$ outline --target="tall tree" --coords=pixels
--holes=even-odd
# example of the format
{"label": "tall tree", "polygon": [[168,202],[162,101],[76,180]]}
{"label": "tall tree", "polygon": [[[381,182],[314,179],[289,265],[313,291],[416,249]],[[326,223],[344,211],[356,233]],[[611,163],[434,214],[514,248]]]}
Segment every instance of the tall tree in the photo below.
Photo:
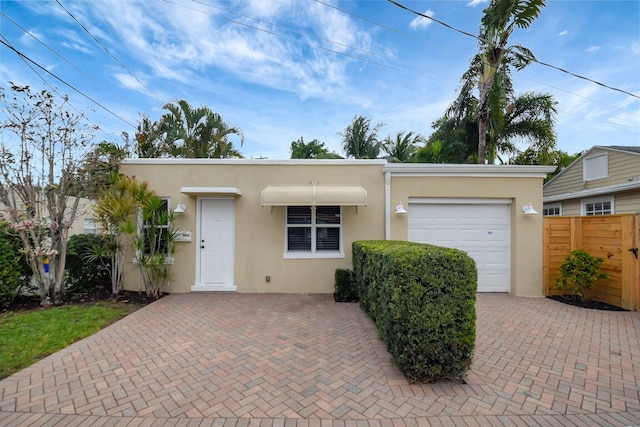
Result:
{"label": "tall tree", "polygon": [[83,167],[83,174],[87,179],[85,195],[89,198],[94,199],[100,192],[111,184],[112,174],[118,171],[121,162],[128,154],[126,148],[122,147],[115,143],[107,141],[102,141],[95,146],[93,150],[88,152],[87,158]]}
{"label": "tall tree", "polygon": [[158,122],[151,122],[147,117],[143,117],[136,134],[136,140],[138,144],[137,150],[139,157],[155,157],[216,158],[243,157],[229,139],[229,135],[237,135],[242,146],[244,139],[241,129],[225,123],[221,116],[205,106],[193,108],[184,100],[180,100],[176,103],[167,103],[162,108],[169,111],[163,115]]}
{"label": "tall tree", "polygon": [[[484,154],[489,163],[495,163],[501,152],[509,157],[518,152],[517,142],[522,140],[540,148],[546,147],[547,151],[555,149],[556,138],[554,130],[557,103],[551,95],[531,92],[516,96],[511,79],[509,63],[505,62],[497,69],[489,96],[489,109],[486,118]],[[444,117],[433,124],[437,132],[444,133],[445,137],[438,135],[445,143],[452,143],[449,138],[453,136],[469,143],[480,140],[480,122],[473,119],[479,116],[480,103],[474,93],[476,78],[475,69],[471,68],[463,75],[461,88],[458,96],[445,113]],[[480,148],[480,142],[475,145]]]}
{"label": "tall tree", "polygon": [[340,133],[343,138],[343,148],[346,156],[358,159],[373,159],[378,158],[381,147],[381,143],[378,139],[378,133],[385,123],[378,123],[372,127],[371,120],[363,116],[354,116],[352,123],[348,125],[344,132]]}
{"label": "tall tree", "polygon": [[424,138],[419,134],[415,134],[411,131],[407,133],[403,132],[397,132],[394,138],[390,136],[383,141],[382,146],[383,151],[388,155],[387,159],[391,162],[405,163],[410,162],[414,153],[416,152],[418,145],[424,142]]}
{"label": "tall tree", "polygon": [[332,158],[337,159],[342,158],[337,153],[329,151],[324,142],[321,142],[315,139],[308,143],[305,143],[303,137],[301,137],[296,141],[292,141],[290,147],[291,159],[330,159]]}
{"label": "tall tree", "polygon": [[478,163],[484,164],[486,157],[486,147],[487,125],[491,112],[490,99],[495,76],[501,66],[508,64],[519,70],[525,67],[535,58],[530,50],[519,45],[507,46],[509,39],[515,28],[528,28],[539,15],[542,9],[546,4],[546,0],[491,0],[490,4],[484,11],[479,34],[479,53],[472,59],[471,68],[476,76],[478,91],[478,133],[479,137],[478,152]]}
{"label": "tall tree", "polygon": [[66,97],[60,101],[47,91],[34,92],[27,86],[12,85],[10,94],[0,87],[1,112],[0,128],[5,134],[0,143],[0,202],[5,206],[5,214],[21,241],[26,260],[33,274],[43,305],[62,302],[65,263],[69,230],[79,212],[80,198],[70,194],[84,194],[83,186],[91,181],[82,176],[86,149],[90,145],[96,128],[87,123],[83,115],[72,112]]}

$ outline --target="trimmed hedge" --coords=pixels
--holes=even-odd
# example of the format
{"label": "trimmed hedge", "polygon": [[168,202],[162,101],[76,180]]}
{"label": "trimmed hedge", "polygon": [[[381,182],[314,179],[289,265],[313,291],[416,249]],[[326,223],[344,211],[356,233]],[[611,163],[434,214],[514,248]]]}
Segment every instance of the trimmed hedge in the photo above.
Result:
{"label": "trimmed hedge", "polygon": [[471,365],[475,346],[477,271],[474,260],[464,252],[460,250],[402,241],[355,241],[353,245],[353,264],[361,307],[367,312],[377,325],[381,339],[386,342],[394,363],[409,380],[416,382],[431,382],[461,378]]}

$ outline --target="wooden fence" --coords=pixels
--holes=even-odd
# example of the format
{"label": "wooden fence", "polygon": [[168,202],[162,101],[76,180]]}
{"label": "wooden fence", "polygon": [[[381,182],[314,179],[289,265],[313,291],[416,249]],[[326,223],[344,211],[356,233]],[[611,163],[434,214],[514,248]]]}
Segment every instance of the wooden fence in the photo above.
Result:
{"label": "wooden fence", "polygon": [[545,296],[562,293],[555,289],[555,281],[558,277],[558,268],[570,251],[580,249],[587,251],[594,256],[604,258],[601,270],[609,275],[609,279],[598,281],[592,290],[588,293],[587,297],[630,310],[640,310],[640,265],[638,249],[640,245],[640,215],[604,215],[600,216],[572,217],[545,217],[543,221],[544,227],[543,248]]}

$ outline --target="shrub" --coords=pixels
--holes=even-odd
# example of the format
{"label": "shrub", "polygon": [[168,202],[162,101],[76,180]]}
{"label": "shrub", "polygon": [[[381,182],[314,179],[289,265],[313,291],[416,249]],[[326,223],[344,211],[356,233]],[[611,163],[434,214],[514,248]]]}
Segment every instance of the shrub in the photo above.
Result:
{"label": "shrub", "polygon": [[104,245],[104,241],[101,236],[92,234],[78,234],[70,237],[68,243],[67,254],[65,268],[66,272],[65,285],[67,291],[80,293],[97,291],[101,291],[111,286],[109,271],[110,271],[110,258],[107,256],[95,256],[100,253],[99,249]]}
{"label": "shrub", "polygon": [[475,303],[477,288],[477,273],[475,262],[464,251],[408,242],[386,241],[359,241],[353,243],[353,263],[361,306],[372,318],[378,327],[380,338],[386,342],[393,361],[408,379],[415,382],[431,382],[461,378],[470,367],[475,346]]}
{"label": "shrub", "polygon": [[0,223],[0,308],[6,308],[15,298],[19,293],[22,287],[27,285],[29,280],[28,267],[20,253],[21,245],[17,237],[9,232],[10,228],[7,224]]}
{"label": "shrub", "polygon": [[354,302],[358,301],[358,296],[355,284],[355,278],[353,270],[349,269],[336,269],[335,274],[335,290],[334,297],[337,302]]}
{"label": "shrub", "polygon": [[607,279],[609,276],[605,273],[598,273],[600,266],[604,260],[603,258],[594,257],[587,252],[582,250],[574,250],[569,253],[559,268],[560,277],[555,282],[557,289],[566,291],[580,299],[584,299],[585,292],[593,288],[596,281],[602,279]]}

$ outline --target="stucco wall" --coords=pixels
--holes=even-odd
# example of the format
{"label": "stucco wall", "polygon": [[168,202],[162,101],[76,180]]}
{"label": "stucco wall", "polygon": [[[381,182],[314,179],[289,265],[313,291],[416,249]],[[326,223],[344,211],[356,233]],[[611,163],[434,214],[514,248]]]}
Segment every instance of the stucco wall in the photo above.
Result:
{"label": "stucco wall", "polygon": [[[172,283],[166,292],[188,292],[196,282],[197,235],[198,227],[196,215],[198,196],[181,194],[180,187],[236,187],[243,194],[235,198],[235,284],[239,292],[331,293],[334,289],[334,273],[336,268],[351,268],[351,242],[357,239],[384,239],[384,179],[381,161],[357,162],[342,161],[338,162],[313,161],[299,162],[213,160],[175,160],[167,161],[146,159],[126,162],[122,165],[121,172],[147,182],[161,197],[169,197],[172,210],[180,200],[186,207],[186,213],[176,217],[176,227],[192,232],[192,242],[177,243]],[[343,207],[343,244],[345,257],[341,259],[284,259],[285,207],[261,207],[261,191],[270,184],[309,184],[313,181],[322,184],[359,184],[368,191],[368,206]],[[136,273],[126,278],[126,289],[138,289],[139,283]]]}
{"label": "stucco wall", "polygon": [[[479,169],[472,168],[465,172],[464,168],[459,170],[457,176],[444,167],[440,170],[431,168],[421,172],[409,169],[405,171],[397,167],[392,173],[390,195],[393,206],[401,201],[407,207],[410,198],[451,198],[453,203],[455,199],[467,198],[506,199],[511,200],[511,270],[510,293],[520,296],[543,296],[542,279],[542,242],[542,177],[528,177],[517,174],[518,169],[509,169],[503,166],[481,166],[486,173],[476,173]],[[392,215],[391,220],[391,239],[405,241],[408,237],[408,216]],[[540,214],[536,215],[524,215],[521,208],[530,202]]]}
{"label": "stucco wall", "polygon": [[[198,226],[197,221],[198,197],[210,197],[181,193],[181,187],[236,187],[242,194],[235,198],[235,256],[234,283],[239,292],[331,293],[334,289],[335,268],[352,268],[351,245],[354,240],[383,239],[388,235],[391,239],[406,240],[408,233],[408,218],[391,214],[400,200],[406,208],[410,197],[495,198],[511,200],[511,293],[523,296],[542,296],[542,215],[524,216],[521,207],[530,202],[540,213],[542,208],[542,180],[553,168],[522,166],[460,165],[407,165],[387,164],[383,161],[319,160],[312,161],[142,159],[124,161],[121,172],[147,182],[160,196],[169,197],[172,210],[179,201],[185,204],[187,212],[177,217],[176,227],[192,232],[192,242],[177,243],[172,283],[165,292],[188,292],[197,284]],[[285,207],[261,207],[261,191],[271,184],[311,184],[358,184],[368,191],[368,203],[366,207],[343,206],[343,244],[345,256],[339,259],[285,259]],[[125,289],[140,289],[139,276],[129,262]]]}

